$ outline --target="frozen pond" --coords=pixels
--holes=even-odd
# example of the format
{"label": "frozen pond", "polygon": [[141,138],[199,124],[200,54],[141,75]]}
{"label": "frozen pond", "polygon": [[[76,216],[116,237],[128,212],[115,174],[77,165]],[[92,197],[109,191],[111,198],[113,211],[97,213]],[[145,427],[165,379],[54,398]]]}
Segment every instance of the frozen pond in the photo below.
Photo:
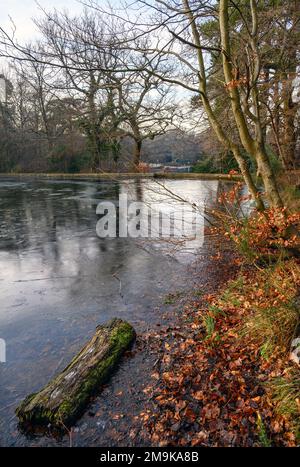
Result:
{"label": "frozen pond", "polygon": [[163,300],[168,292],[184,288],[187,282],[186,265],[192,261],[195,250],[204,245],[201,236],[178,251],[177,245],[163,245],[160,241],[129,238],[99,238],[96,233],[96,226],[99,216],[95,213],[98,202],[105,200],[117,204],[120,193],[127,193],[130,200],[155,204],[168,211],[171,205],[180,204],[181,197],[197,203],[211,205],[215,200],[219,187],[217,181],[184,180],[169,180],[158,184],[153,180],[96,181],[80,180],[15,180],[7,178],[0,179],[0,338],[5,339],[7,348],[6,363],[0,363],[0,445],[12,445],[18,436],[14,414],[15,405],[26,395],[39,389],[58,371],[62,369],[93,333],[96,326],[115,315],[130,321],[139,331],[148,327],[157,316],[154,310]]}

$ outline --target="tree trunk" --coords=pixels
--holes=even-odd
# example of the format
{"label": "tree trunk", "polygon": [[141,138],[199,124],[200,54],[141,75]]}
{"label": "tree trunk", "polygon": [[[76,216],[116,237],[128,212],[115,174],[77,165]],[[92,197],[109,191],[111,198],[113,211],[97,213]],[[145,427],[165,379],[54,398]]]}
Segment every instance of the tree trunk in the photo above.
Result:
{"label": "tree trunk", "polygon": [[256,204],[257,210],[262,211],[264,210],[264,204],[260,194],[256,187],[251,174],[249,168],[238,147],[234,146],[233,145],[232,150],[232,151],[241,171],[241,173],[249,191],[252,197]]}
{"label": "tree trunk", "polygon": [[16,413],[21,423],[25,427],[44,426],[50,424],[54,427],[62,428],[71,425],[82,412],[86,406],[92,394],[99,389],[99,386],[107,380],[121,356],[135,338],[135,330],[126,322],[116,318],[103,325],[98,326],[96,332],[92,338],[75,357],[70,364],[41,391],[30,395],[17,408]]}
{"label": "tree trunk", "polygon": [[142,144],[142,140],[139,139],[135,139],[134,142],[134,148],[133,161],[134,169],[137,170],[140,163],[141,155]]}
{"label": "tree trunk", "polygon": [[[258,91],[256,85],[254,81],[252,92],[256,109],[256,116],[257,120],[256,127],[256,139],[253,139],[248,129],[246,117],[242,110],[240,94],[237,87],[230,85],[228,90],[231,101],[231,105],[236,124],[242,144],[246,151],[254,157],[257,163],[258,170],[262,177],[267,198],[272,207],[282,207],[283,205],[277,185],[275,176],[272,169],[268,156],[265,149],[265,145],[263,137],[261,117],[259,112]],[[228,86],[233,79],[232,68],[230,40],[229,31],[229,16],[228,14],[229,4],[228,0],[220,0],[219,15],[219,20],[221,39],[223,68],[225,79]],[[253,15],[253,21],[255,20],[256,4],[251,1],[251,7]],[[253,51],[256,51],[256,45],[253,41],[251,44]],[[255,64],[258,69],[259,61],[256,57]],[[255,31],[251,34],[255,37]]]}
{"label": "tree trunk", "polygon": [[287,170],[291,170],[295,169],[296,140],[295,121],[298,106],[293,101],[293,80],[297,73],[291,73],[286,76],[286,80],[283,84],[283,96],[284,94],[283,103],[283,145],[284,165]]}
{"label": "tree trunk", "polygon": [[267,198],[271,206],[279,208],[283,207],[283,203],[277,186],[276,179],[267,154],[263,146],[256,145],[255,150],[253,155],[257,161],[258,169],[263,181],[264,186]]}
{"label": "tree trunk", "polygon": [[245,182],[258,210],[264,210],[264,205],[263,201],[255,184],[245,159],[242,154],[238,146],[226,135],[215,114],[207,96],[206,89],[207,84],[206,81],[206,76],[204,59],[201,48],[201,38],[188,0],[183,0],[183,5],[186,10],[186,15],[189,20],[191,27],[194,41],[197,48],[197,56],[199,68],[199,89],[202,103],[210,124],[218,139],[226,148],[231,150],[238,164]]}
{"label": "tree trunk", "polygon": [[96,89],[93,75],[91,79],[90,87],[89,91],[87,95],[88,101],[88,109],[89,117],[88,121],[84,125],[86,129],[88,138],[89,146],[91,152],[92,158],[91,165],[94,171],[100,168],[101,160],[101,142],[99,137],[99,133],[98,116],[97,109],[95,101]]}

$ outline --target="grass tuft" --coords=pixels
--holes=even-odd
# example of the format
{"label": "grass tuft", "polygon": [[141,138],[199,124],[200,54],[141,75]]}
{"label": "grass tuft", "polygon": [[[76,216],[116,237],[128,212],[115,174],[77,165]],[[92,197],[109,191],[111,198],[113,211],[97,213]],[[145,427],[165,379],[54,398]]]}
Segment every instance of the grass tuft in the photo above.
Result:
{"label": "grass tuft", "polygon": [[293,428],[297,441],[300,442],[300,370],[293,367],[283,376],[273,378],[268,384],[275,407],[276,412],[292,421]]}
{"label": "grass tuft", "polygon": [[274,267],[259,271],[257,277],[257,282],[253,285],[249,284],[243,292],[246,296],[251,298],[250,305],[252,312],[246,320],[244,332],[261,346],[261,354],[266,357],[276,348],[280,348],[283,353],[289,351],[291,342],[295,336],[300,320],[300,313],[298,301],[300,274],[300,265],[292,260],[283,264],[278,264]]}
{"label": "grass tuft", "polygon": [[262,447],[271,447],[271,442],[267,434],[266,429],[261,416],[259,412],[257,415],[257,427],[259,440]]}

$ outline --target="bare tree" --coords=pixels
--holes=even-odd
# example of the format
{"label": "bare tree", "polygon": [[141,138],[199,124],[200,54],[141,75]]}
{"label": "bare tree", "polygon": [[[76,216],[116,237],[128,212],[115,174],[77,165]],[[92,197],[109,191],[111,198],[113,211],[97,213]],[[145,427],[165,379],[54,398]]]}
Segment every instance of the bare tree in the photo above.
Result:
{"label": "bare tree", "polygon": [[[133,163],[134,171],[140,163],[143,140],[148,139],[152,140],[156,137],[165,133],[169,129],[174,128],[174,122],[179,115],[179,113],[174,102],[174,94],[171,87],[155,76],[156,72],[163,74],[165,73],[164,66],[160,57],[150,64],[146,55],[141,55],[141,57],[131,59],[131,66],[134,61],[137,71],[128,71],[120,76],[116,74],[113,79],[116,84],[118,95],[118,109],[122,117],[122,127],[124,131],[124,136],[130,136],[134,142]],[[153,74],[149,72],[150,68]]]}

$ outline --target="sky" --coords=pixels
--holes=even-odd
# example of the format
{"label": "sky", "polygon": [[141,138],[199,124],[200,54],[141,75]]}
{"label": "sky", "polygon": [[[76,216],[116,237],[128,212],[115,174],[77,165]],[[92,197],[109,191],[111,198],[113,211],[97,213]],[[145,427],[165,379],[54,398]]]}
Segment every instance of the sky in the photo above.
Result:
{"label": "sky", "polygon": [[0,0],[0,22],[1,26],[7,28],[12,27],[8,16],[11,16],[17,28],[17,39],[28,41],[37,37],[37,32],[35,26],[31,20],[32,17],[42,16],[42,14],[38,5],[48,10],[55,8],[68,11],[73,14],[80,12],[83,8],[79,1],[75,0],[37,0],[39,1],[31,0]]}

